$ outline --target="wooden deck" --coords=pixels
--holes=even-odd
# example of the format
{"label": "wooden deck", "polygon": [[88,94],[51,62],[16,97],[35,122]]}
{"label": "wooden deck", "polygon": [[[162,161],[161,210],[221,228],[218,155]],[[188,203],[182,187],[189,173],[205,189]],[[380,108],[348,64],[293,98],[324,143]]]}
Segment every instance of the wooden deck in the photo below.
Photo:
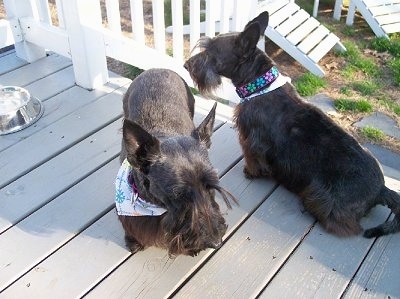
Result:
{"label": "wooden deck", "polygon": [[[209,156],[221,175],[221,184],[233,193],[240,201],[240,206],[227,211],[228,232],[221,249],[204,251],[196,258],[181,256],[170,260],[164,250],[151,248],[132,256],[124,246],[123,231],[114,210],[114,180],[119,167],[118,158],[121,135],[122,96],[131,81],[111,73],[111,81],[101,88],[90,91],[75,86],[71,61],[54,53],[32,64],[25,64],[10,51],[0,55],[0,84],[24,86],[45,105],[44,115],[38,122],[20,132],[0,137],[0,298],[161,298],[165,297],[186,298],[373,298],[400,298],[400,233],[373,240],[358,237],[342,239],[326,234],[302,208],[295,196],[269,179],[246,180],[242,173],[241,151],[231,121],[232,108],[219,104],[215,131]],[[400,191],[400,166],[384,165],[388,187]],[[365,227],[376,225],[389,217],[389,210],[379,206],[362,222]],[[200,121],[212,106],[212,102],[198,98],[196,105],[196,122]]]}

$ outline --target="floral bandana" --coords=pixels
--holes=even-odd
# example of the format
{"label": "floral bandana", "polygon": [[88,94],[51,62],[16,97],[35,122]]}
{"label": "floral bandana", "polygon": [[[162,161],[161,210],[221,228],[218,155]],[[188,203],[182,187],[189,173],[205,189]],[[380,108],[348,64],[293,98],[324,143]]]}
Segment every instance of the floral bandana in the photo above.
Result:
{"label": "floral bandana", "polygon": [[277,79],[279,75],[279,71],[278,70],[274,65],[271,69],[264,74],[257,78],[255,80],[240,87],[237,87],[236,90],[237,93],[240,98],[245,98],[267,87]]}
{"label": "floral bandana", "polygon": [[126,158],[122,164],[120,168],[115,182],[116,188],[116,194],[115,201],[117,213],[118,215],[127,216],[158,216],[164,214],[167,210],[154,204],[147,202],[141,198],[140,198],[135,185],[131,177],[131,172],[132,168]]}

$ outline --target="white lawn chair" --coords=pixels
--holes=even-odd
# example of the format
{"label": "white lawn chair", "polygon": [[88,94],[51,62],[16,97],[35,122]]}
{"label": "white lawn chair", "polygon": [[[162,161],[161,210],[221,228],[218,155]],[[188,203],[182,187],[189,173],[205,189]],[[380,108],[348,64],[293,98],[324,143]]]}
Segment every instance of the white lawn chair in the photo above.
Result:
{"label": "white lawn chair", "polygon": [[352,25],[354,20],[355,9],[359,10],[362,15],[373,31],[377,37],[388,37],[388,34],[398,32],[400,32],[400,0],[351,0],[348,13],[346,20],[346,25]]}

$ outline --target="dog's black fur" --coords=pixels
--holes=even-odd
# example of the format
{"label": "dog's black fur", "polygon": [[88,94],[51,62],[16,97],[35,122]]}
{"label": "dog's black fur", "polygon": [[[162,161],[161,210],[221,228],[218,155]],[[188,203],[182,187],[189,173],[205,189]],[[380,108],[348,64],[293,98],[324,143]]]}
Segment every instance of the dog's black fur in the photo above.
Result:
{"label": "dog's black fur", "polygon": [[151,246],[166,248],[171,256],[182,254],[192,256],[207,248],[218,248],[222,243],[222,238],[226,231],[227,226],[214,197],[216,190],[221,194],[227,206],[232,208],[228,197],[235,201],[234,197],[220,186],[216,170],[212,167],[208,155],[215,116],[216,103],[198,128],[193,125],[194,106],[195,100],[189,88],[182,78],[173,71],[162,69],[152,69],[141,73],[131,84],[123,99],[124,118],[122,148],[120,158],[121,162],[126,158],[133,168],[132,175],[140,196],[147,201],[164,208],[168,211],[160,216],[118,216],[125,231],[126,244],[133,253]]}
{"label": "dog's black fur", "polygon": [[[248,177],[271,176],[295,193],[301,198],[306,209],[317,218],[327,231],[340,236],[359,234],[362,230],[359,221],[370,209],[378,204],[386,205],[394,212],[395,218],[391,221],[365,231],[364,237],[374,237],[400,231],[400,196],[395,192],[385,187],[382,171],[376,159],[353,138],[318,109],[302,100],[290,83],[286,83],[282,87],[238,104],[235,109],[234,119],[239,133],[239,139],[244,153],[245,163],[244,173]],[[221,76],[228,77],[237,88],[252,81],[269,70],[275,63],[262,51],[255,46],[268,25],[268,12],[264,12],[247,24],[243,32],[238,33],[222,34],[212,39],[203,37],[198,44],[204,50],[189,59],[185,65],[201,92],[210,93],[221,84]]]}

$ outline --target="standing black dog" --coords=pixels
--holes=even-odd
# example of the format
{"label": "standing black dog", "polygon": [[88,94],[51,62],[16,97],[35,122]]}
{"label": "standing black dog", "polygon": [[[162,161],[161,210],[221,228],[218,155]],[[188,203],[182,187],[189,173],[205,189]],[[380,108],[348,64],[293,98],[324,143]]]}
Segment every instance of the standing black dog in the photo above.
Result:
{"label": "standing black dog", "polygon": [[256,46],[259,39],[268,25],[269,12],[264,12],[247,24],[243,32],[238,33],[222,34],[214,38],[202,38],[198,45],[204,50],[184,63],[201,92],[210,93],[221,84],[221,76],[229,78],[235,86],[238,94],[242,99],[235,109],[234,119],[239,133],[239,139],[244,153],[245,163],[244,174],[249,177],[271,176],[295,193],[301,198],[306,209],[320,221],[327,231],[340,236],[359,234],[362,230],[359,221],[371,208],[378,204],[387,205],[395,215],[394,220],[364,231],[364,237],[373,237],[400,231],[400,196],[395,192],[385,187],[383,174],[379,164],[371,154],[362,148],[358,142],[318,109],[303,101],[290,83],[290,79],[280,74],[274,62]]}
{"label": "standing black dog", "polygon": [[150,246],[155,246],[167,249],[170,255],[194,255],[207,248],[218,248],[222,243],[222,238],[226,231],[227,226],[214,197],[217,190],[221,194],[227,206],[231,208],[228,196],[235,201],[232,195],[219,186],[219,180],[216,170],[212,167],[208,155],[215,116],[216,103],[199,127],[195,128],[193,121],[195,99],[184,80],[173,71],[162,69],[153,69],[144,72],[133,81],[123,99],[124,115],[122,149],[120,157],[122,164],[116,180],[116,208],[125,233],[126,244],[133,254]]}

